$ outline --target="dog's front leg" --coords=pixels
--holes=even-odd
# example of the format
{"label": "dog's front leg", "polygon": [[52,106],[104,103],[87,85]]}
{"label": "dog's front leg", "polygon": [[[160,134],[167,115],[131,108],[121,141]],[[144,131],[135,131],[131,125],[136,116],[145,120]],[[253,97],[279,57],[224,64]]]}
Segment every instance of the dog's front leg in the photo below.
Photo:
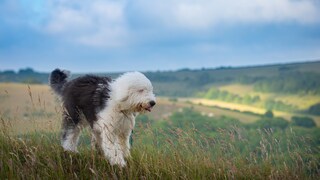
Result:
{"label": "dog's front leg", "polygon": [[128,131],[128,132],[121,134],[119,138],[120,138],[121,147],[123,151],[124,155],[125,159],[126,158],[130,157],[130,141],[131,131]]}
{"label": "dog's front leg", "polygon": [[104,153],[104,154],[109,160],[111,165],[118,165],[122,167],[126,166],[126,163],[124,159],[124,153],[122,148],[121,147],[119,140],[117,136],[111,133],[112,134],[106,133],[102,133],[102,149]]}

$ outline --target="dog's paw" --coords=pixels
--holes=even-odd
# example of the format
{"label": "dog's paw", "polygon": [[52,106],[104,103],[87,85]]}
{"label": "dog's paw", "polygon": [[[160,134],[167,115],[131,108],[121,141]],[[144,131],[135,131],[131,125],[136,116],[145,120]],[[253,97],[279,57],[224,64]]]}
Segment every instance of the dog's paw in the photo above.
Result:
{"label": "dog's paw", "polygon": [[114,166],[125,167],[126,165],[126,163],[124,159],[122,158],[118,158],[110,160],[110,163],[112,166],[116,165]]}

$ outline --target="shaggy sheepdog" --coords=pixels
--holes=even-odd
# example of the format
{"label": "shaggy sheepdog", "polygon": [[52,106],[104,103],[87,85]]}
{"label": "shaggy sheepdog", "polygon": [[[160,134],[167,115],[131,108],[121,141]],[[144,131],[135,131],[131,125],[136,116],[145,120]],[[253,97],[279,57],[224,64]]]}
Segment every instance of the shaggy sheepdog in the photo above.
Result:
{"label": "shaggy sheepdog", "polygon": [[130,156],[130,139],[131,133],[135,125],[135,118],[138,113],[142,113],[147,111],[151,112],[152,107],[157,103],[153,91],[153,87],[150,81],[146,76],[139,72],[128,72],[113,80],[108,77],[101,77],[90,75],[83,76],[69,81],[67,81],[69,74],[67,71],[63,71],[59,69],[55,69],[50,76],[50,85],[53,90],[60,98],[63,104],[63,117],[61,143],[65,150],[77,152],[77,144],[81,129],[89,124],[92,131],[92,146],[98,145],[102,150],[105,156],[109,161],[111,165],[118,165],[122,167],[126,165],[125,158]]}

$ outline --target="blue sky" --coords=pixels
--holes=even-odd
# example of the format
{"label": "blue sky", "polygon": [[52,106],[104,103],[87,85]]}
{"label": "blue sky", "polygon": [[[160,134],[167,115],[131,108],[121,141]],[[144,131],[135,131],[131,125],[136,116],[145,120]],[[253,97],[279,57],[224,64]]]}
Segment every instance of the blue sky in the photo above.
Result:
{"label": "blue sky", "polygon": [[320,60],[320,1],[314,0],[174,0],[41,0],[0,0],[0,70],[9,69],[17,70],[21,68],[31,67],[39,71],[47,72],[57,67],[70,70],[74,72],[110,72],[140,70],[138,71],[172,70],[184,68],[198,68],[207,67],[259,65],[266,64]]}

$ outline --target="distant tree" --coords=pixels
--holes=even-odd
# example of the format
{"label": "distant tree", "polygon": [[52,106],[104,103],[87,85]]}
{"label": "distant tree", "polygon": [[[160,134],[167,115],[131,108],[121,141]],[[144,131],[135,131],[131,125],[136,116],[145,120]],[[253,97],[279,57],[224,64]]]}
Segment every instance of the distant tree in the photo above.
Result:
{"label": "distant tree", "polygon": [[293,68],[291,68],[287,66],[281,66],[277,69],[281,72],[282,71],[283,72],[284,71],[288,71],[292,69]]}
{"label": "distant tree", "polygon": [[318,104],[315,104],[309,107],[308,112],[309,113],[315,115],[320,115],[320,103],[316,103]]}
{"label": "distant tree", "polygon": [[299,126],[309,128],[316,127],[316,123],[315,122],[312,118],[306,117],[300,117],[294,116],[290,119],[292,120],[292,124],[296,126]]}
{"label": "distant tree", "polygon": [[204,97],[210,99],[217,99],[219,97],[220,91],[219,90],[215,88],[213,88],[209,89],[209,90],[205,95]]}
{"label": "distant tree", "polygon": [[15,75],[15,71],[11,70],[6,70],[0,73],[3,75]]}
{"label": "distant tree", "polygon": [[257,95],[253,97],[253,100],[252,98],[253,103],[257,103],[257,102],[261,101],[260,96],[257,96]]}
{"label": "distant tree", "polygon": [[195,84],[199,85],[203,85],[206,84],[210,82],[210,74],[207,72],[202,72],[199,76],[196,81],[197,83]]}
{"label": "distant tree", "polygon": [[266,92],[287,93],[306,93],[319,94],[320,92],[320,74],[316,73],[306,72],[292,72],[288,71],[290,72],[283,72],[276,76],[269,77],[261,80],[254,83],[254,89],[257,91]]}
{"label": "distant tree", "polygon": [[225,100],[229,102],[233,102],[235,98],[235,97],[232,93],[228,93],[226,97],[225,96]]}
{"label": "distant tree", "polygon": [[219,93],[219,97],[221,100],[225,100],[228,94],[228,92],[226,91],[222,91]]}
{"label": "distant tree", "polygon": [[276,129],[281,129],[283,130],[287,128],[289,124],[289,122],[282,118],[263,118],[259,120],[252,124],[253,127],[265,129],[271,129],[269,128]]}
{"label": "distant tree", "polygon": [[18,73],[21,74],[28,74],[29,75],[35,73],[35,71],[31,68],[26,68],[24,69],[20,69]]}
{"label": "distant tree", "polygon": [[271,100],[273,99],[269,99],[265,101],[264,106],[267,109],[274,109],[282,111],[287,111],[292,112],[298,109],[297,108],[297,107],[290,104],[287,104],[281,101]]}
{"label": "distant tree", "polygon": [[243,98],[243,103],[246,104],[251,104],[252,102],[252,100],[250,96],[249,95],[245,95]]}
{"label": "distant tree", "polygon": [[271,111],[273,110],[267,110],[264,115],[265,117],[269,118],[273,118],[274,116],[273,112]]}
{"label": "distant tree", "polygon": [[6,70],[2,72],[0,72],[0,82],[14,82],[16,79],[16,75],[15,71],[11,70]]}

